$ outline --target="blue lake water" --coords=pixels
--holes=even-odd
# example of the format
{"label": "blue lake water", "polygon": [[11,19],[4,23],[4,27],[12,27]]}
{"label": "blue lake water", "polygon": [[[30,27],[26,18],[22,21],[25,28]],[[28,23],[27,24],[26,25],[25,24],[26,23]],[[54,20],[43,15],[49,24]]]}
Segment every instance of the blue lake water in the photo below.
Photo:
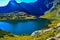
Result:
{"label": "blue lake water", "polygon": [[19,35],[24,34],[30,34],[35,31],[38,30],[39,30],[45,27],[49,22],[49,20],[45,19],[40,19],[38,20],[29,20],[25,21],[27,20],[19,21],[20,22],[13,24],[15,23],[5,22],[7,21],[3,22],[0,22],[0,29],[10,32],[10,33]]}

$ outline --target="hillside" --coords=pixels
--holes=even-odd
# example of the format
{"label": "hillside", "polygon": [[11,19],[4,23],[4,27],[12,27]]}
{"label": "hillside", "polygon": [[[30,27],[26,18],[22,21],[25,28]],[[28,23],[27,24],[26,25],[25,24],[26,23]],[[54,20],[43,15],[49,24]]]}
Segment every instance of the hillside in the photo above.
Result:
{"label": "hillside", "polygon": [[60,19],[60,5],[55,5],[57,6],[53,9],[46,12],[45,11],[45,15],[39,17],[42,18],[53,19]]}

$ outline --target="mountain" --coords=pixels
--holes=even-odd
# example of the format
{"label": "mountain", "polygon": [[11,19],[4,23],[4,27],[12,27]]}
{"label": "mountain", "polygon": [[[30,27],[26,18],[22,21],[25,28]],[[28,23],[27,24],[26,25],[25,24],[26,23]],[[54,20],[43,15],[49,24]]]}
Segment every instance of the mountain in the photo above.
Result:
{"label": "mountain", "polygon": [[59,1],[52,10],[50,10],[46,12],[45,13],[42,17],[41,15],[40,18],[44,18],[51,19],[60,19],[60,1]]}
{"label": "mountain", "polygon": [[18,3],[14,0],[11,0],[7,6],[1,7],[0,8],[0,13],[4,14],[2,13],[8,13],[16,11],[20,11],[18,12],[22,11],[32,15],[41,16],[39,15],[44,15],[44,11],[45,12],[50,9],[51,9],[52,5],[53,7],[53,1],[55,0],[39,0],[33,3],[29,3],[21,2],[23,3]]}

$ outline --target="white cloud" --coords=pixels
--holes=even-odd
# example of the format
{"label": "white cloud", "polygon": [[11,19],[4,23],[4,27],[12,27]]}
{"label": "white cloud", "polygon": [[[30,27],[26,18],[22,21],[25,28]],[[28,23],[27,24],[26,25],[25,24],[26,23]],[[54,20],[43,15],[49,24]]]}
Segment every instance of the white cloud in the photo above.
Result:
{"label": "white cloud", "polygon": [[18,3],[22,3],[20,2],[28,3],[32,3],[38,1],[36,0],[14,0]]}
{"label": "white cloud", "polygon": [[[0,7],[4,7],[4,6],[8,5],[8,3],[12,0],[0,0]],[[38,1],[36,0],[14,0],[18,3],[22,3],[20,2],[28,3],[32,3]]]}
{"label": "white cloud", "polygon": [[0,7],[8,5],[8,4],[10,0],[0,0]]}

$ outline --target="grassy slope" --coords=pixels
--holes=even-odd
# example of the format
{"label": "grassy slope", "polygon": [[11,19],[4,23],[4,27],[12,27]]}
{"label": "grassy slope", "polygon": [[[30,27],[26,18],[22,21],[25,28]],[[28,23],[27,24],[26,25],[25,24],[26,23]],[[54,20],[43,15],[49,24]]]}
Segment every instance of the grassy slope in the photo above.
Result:
{"label": "grassy slope", "polygon": [[41,18],[45,18],[51,20],[51,24],[48,25],[48,26],[53,28],[54,27],[59,23],[60,23],[60,14],[58,17],[57,13],[60,12],[60,4],[58,4],[58,6],[57,4],[53,10],[50,10],[45,13],[45,15],[38,17]]}
{"label": "grassy slope", "polygon": [[60,5],[56,5],[55,9],[47,11],[45,14],[46,15],[40,16],[40,18],[44,18],[51,19],[58,18],[59,20],[60,16],[57,16],[58,11],[60,11]]}

